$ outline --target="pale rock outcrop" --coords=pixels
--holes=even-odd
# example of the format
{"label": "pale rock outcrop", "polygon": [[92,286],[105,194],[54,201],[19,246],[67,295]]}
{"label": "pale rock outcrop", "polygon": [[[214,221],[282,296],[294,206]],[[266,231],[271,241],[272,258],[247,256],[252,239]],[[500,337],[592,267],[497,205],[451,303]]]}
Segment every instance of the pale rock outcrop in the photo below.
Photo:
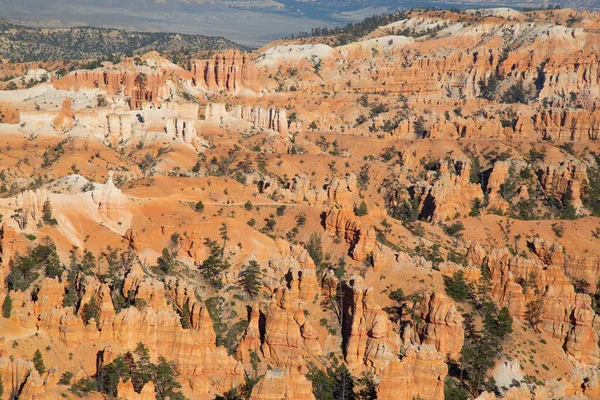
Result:
{"label": "pale rock outcrop", "polygon": [[357,178],[355,174],[351,173],[343,178],[334,177],[327,187],[327,193],[328,203],[330,206],[340,208],[346,210],[352,210],[355,203],[355,196],[357,192]]}
{"label": "pale rock outcrop", "polygon": [[417,329],[418,335],[422,344],[433,344],[442,356],[454,360],[459,360],[464,341],[464,337],[463,318],[458,311],[452,300],[439,291],[425,296],[421,304],[421,317],[423,322]]}
{"label": "pale rock outcrop", "polygon": [[325,230],[328,234],[343,238],[350,247],[350,254],[354,260],[360,261],[364,260],[377,249],[376,236],[376,232],[374,226],[367,222],[369,217],[357,217],[352,210],[347,210],[331,207],[326,215],[325,224]]}
{"label": "pale rock outcrop", "polygon": [[540,182],[545,192],[555,197],[561,201],[566,200],[574,207],[576,212],[581,213],[586,213],[581,198],[581,187],[588,182],[586,167],[584,163],[577,161],[567,161],[556,165],[547,165],[541,170],[540,177]]}
{"label": "pale rock outcrop", "polygon": [[33,190],[27,190],[20,193],[15,197],[15,208],[20,208],[22,209],[27,220],[30,218],[36,221],[40,220],[42,217],[42,211],[44,203],[50,199],[50,192],[44,188]]}
{"label": "pale rock outcrop", "polygon": [[235,118],[241,119],[252,123],[253,127],[260,128],[271,129],[277,132],[284,137],[288,134],[288,122],[285,109],[279,108],[270,108],[266,109],[261,107],[234,106],[230,115]]}
{"label": "pale rock outcrop", "polygon": [[193,144],[198,137],[194,124],[194,121],[189,119],[175,118],[169,118],[166,122],[165,130],[167,134],[181,139],[186,143]]}
{"label": "pale rock outcrop", "polygon": [[452,160],[451,165],[456,173],[449,171],[448,164],[444,161],[440,162],[439,178],[431,184],[423,183],[414,188],[420,200],[420,215],[434,221],[444,221],[449,218],[455,218],[456,214],[464,216],[469,214],[474,200],[477,198],[483,199],[483,192],[478,184],[470,183],[471,162],[467,159]]}
{"label": "pale rock outcrop", "polygon": [[279,368],[289,370],[295,369],[299,370],[305,368],[304,354],[310,358],[321,355],[321,347],[317,339],[316,333],[306,318],[302,304],[303,302],[297,299],[292,290],[285,288],[276,293],[264,314],[264,340],[261,345],[261,352],[265,361]]}
{"label": "pale rock outcrop", "polygon": [[121,399],[134,400],[155,400],[156,398],[153,381],[151,381],[145,384],[140,393],[135,392],[131,379],[128,379],[127,382],[119,381],[117,388],[117,398]]}
{"label": "pale rock outcrop", "polygon": [[486,253],[475,250],[478,246],[473,243],[467,255],[474,265],[483,256],[489,268],[492,285],[491,295],[497,301],[499,306],[507,306],[512,317],[525,320],[527,305],[541,298],[542,306],[538,312],[541,316],[541,322],[538,328],[548,332],[557,341],[573,362],[584,367],[597,364],[600,359],[597,332],[598,322],[591,305],[591,300],[588,295],[576,293],[568,277],[563,270],[563,265],[556,265],[562,256],[545,250],[548,246],[539,241],[534,241],[532,245],[541,258],[537,260],[528,259],[518,256],[512,256],[506,248],[493,250]]}
{"label": "pale rock outcrop", "polygon": [[488,208],[495,208],[504,211],[508,209],[509,205],[507,201],[502,198],[501,191],[502,186],[505,182],[509,175],[510,162],[506,161],[495,161],[492,171],[488,179],[487,185],[488,201]]}
{"label": "pale rock outcrop", "polygon": [[212,102],[207,104],[205,111],[205,117],[207,120],[212,119],[216,119],[218,120],[229,116],[229,113],[226,108],[225,104],[221,103],[212,103]]}
{"label": "pale rock outcrop", "polygon": [[386,313],[375,301],[372,293],[373,289],[364,286],[360,277],[352,275],[342,286],[343,293],[342,322],[343,351],[346,363],[352,368],[360,370],[367,368],[373,369],[375,373],[380,373],[391,362],[395,361],[400,348],[400,339]]}
{"label": "pale rock outcrop", "polygon": [[179,118],[182,118],[188,120],[194,120],[198,119],[199,111],[199,104],[192,102],[182,102],[168,101],[160,104],[161,108],[175,112]]}
{"label": "pale rock outcrop", "polygon": [[385,399],[411,400],[417,397],[433,400],[444,400],[444,381],[449,369],[433,345],[412,346],[407,348],[402,359],[390,362],[382,371],[377,391],[378,398]]}
{"label": "pale rock outcrop", "polygon": [[514,359],[512,360],[501,360],[495,367],[492,372],[493,376],[497,383],[497,387],[504,387],[508,388],[514,383],[512,381],[521,382],[524,377],[524,373],[521,369],[520,363],[518,359]]}
{"label": "pale rock outcrop", "polygon": [[131,138],[133,133],[133,116],[130,114],[123,114],[111,113],[106,116],[106,132],[105,136],[114,144],[118,143],[121,140],[126,140]]}
{"label": "pale rock outcrop", "polygon": [[236,105],[232,107],[231,111],[228,111],[224,104],[218,103],[209,103],[206,108],[205,115],[207,120],[215,119],[219,120],[225,118],[235,118],[250,122],[254,128],[270,129],[279,133],[282,138],[286,138],[288,133],[288,120],[286,114],[286,110],[282,108],[267,108],[256,106],[252,107],[248,106]]}
{"label": "pale rock outcrop", "polygon": [[131,206],[129,199],[120,189],[115,186],[112,178],[114,173],[109,170],[109,178],[105,184],[90,192],[92,200],[97,207],[100,215],[104,218],[103,222],[110,225],[111,229],[124,235],[126,231],[131,225],[133,215],[130,210]]}
{"label": "pale rock outcrop", "polygon": [[250,399],[253,400],[315,400],[312,390],[312,386],[309,380],[303,375],[293,372],[289,373],[281,370],[268,370],[264,377],[254,386]]}

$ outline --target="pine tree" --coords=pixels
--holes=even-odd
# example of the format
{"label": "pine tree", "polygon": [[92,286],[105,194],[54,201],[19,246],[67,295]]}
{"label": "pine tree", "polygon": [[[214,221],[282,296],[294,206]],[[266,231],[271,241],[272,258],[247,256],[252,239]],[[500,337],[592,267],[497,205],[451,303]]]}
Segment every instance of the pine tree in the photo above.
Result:
{"label": "pine tree", "polygon": [[225,258],[224,257],[226,245],[228,240],[230,239],[228,235],[228,228],[226,224],[222,223],[220,229],[219,227],[220,235],[220,236],[223,242],[221,253],[221,259]]}
{"label": "pine tree", "polygon": [[181,384],[176,380],[179,375],[176,365],[172,362],[168,362],[162,355],[158,360],[158,364],[154,367],[154,373],[152,379],[155,385],[155,393],[157,399],[170,399],[181,398],[181,393],[175,390],[181,388]]}
{"label": "pine tree", "polygon": [[261,280],[262,278],[262,274],[258,262],[252,259],[244,268],[239,275],[240,281],[240,285],[249,295],[253,299],[260,291],[262,284]]}
{"label": "pine tree", "polygon": [[3,302],[2,307],[2,314],[4,318],[10,318],[12,309],[12,300],[9,293],[7,293]]}
{"label": "pine tree", "polygon": [[388,219],[384,219],[381,221],[381,225],[383,228],[384,238],[387,239],[387,236],[391,230],[392,225],[386,220]]}
{"label": "pine tree", "polygon": [[148,348],[140,341],[135,348],[134,353],[138,359],[135,367],[137,380],[139,389],[138,391],[140,391],[146,383],[153,379],[153,376],[155,372],[155,365],[151,363],[150,358],[150,354]]}
{"label": "pine tree", "polygon": [[214,286],[218,288],[222,287],[222,273],[231,267],[228,259],[223,259],[222,254],[223,254],[221,245],[218,242],[208,239],[204,242],[209,250],[209,256],[205,259],[200,268],[203,276]]}
{"label": "pine tree", "polygon": [[355,205],[354,210],[354,212],[356,216],[364,216],[368,214],[368,208],[365,202],[363,200],[360,205],[357,208]]}
{"label": "pine tree", "polygon": [[333,392],[334,396],[336,400],[353,400],[356,398],[354,392],[354,380],[352,376],[345,365],[342,364],[339,370],[339,373],[336,385]]}
{"label": "pine tree", "polygon": [[358,385],[359,387],[357,393],[358,398],[362,400],[377,400],[377,386],[374,380],[374,374],[371,372],[363,372],[361,378],[357,380]]}
{"label": "pine tree", "polygon": [[52,243],[50,252],[46,259],[45,264],[45,270],[44,272],[47,277],[52,278],[60,277],[63,272],[63,267],[58,255],[56,248],[56,246]]}
{"label": "pine tree", "polygon": [[94,256],[90,251],[86,250],[81,261],[80,269],[87,275],[93,274],[93,270],[96,269],[96,260]]}
{"label": "pine tree", "polygon": [[135,84],[138,88],[141,91],[145,90],[147,83],[147,75],[144,73],[140,73],[135,77],[134,82]]}
{"label": "pine tree", "polygon": [[189,329],[191,327],[190,320],[190,311],[188,303],[186,302],[185,304],[184,302],[181,318],[180,317],[182,327],[185,329]]}
{"label": "pine tree", "polygon": [[52,212],[52,208],[49,200],[48,199],[44,202],[43,206],[42,211],[43,212],[42,219],[45,224],[53,226],[59,225],[58,224],[57,220],[53,217]]}
{"label": "pine tree", "polygon": [[310,235],[309,241],[306,247],[309,254],[317,267],[319,268],[324,258],[323,254],[322,243],[321,235],[315,232]]}
{"label": "pine tree", "polygon": [[33,362],[35,368],[41,376],[46,370],[45,364],[43,358],[43,357],[39,349],[38,348],[34,354],[32,362]]}
{"label": "pine tree", "polygon": [[98,325],[99,321],[99,316],[100,308],[94,295],[89,302],[83,306],[83,319],[86,325],[93,319],[95,320]]}
{"label": "pine tree", "polygon": [[167,248],[163,248],[161,256],[157,260],[157,265],[160,270],[166,274],[170,273],[180,264],[175,258],[172,252]]}

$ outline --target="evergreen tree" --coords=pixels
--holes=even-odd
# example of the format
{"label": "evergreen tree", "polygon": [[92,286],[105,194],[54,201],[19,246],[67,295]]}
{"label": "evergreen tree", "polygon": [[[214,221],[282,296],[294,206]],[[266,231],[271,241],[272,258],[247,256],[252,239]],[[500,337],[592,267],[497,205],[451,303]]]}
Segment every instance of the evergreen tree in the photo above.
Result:
{"label": "evergreen tree", "polygon": [[145,90],[147,83],[147,75],[144,73],[140,73],[135,77],[134,82],[135,84],[138,88],[141,91]]}
{"label": "evergreen tree", "polygon": [[221,252],[221,259],[223,259],[225,254],[225,250],[227,242],[230,239],[228,235],[228,228],[226,224],[222,223],[219,229],[220,235],[221,238],[223,242]]}
{"label": "evergreen tree", "polygon": [[45,268],[44,272],[47,277],[52,278],[56,278],[61,276],[64,269],[57,252],[56,247],[52,242],[52,247],[51,251],[46,259]]}
{"label": "evergreen tree", "polygon": [[337,382],[333,392],[336,400],[354,400],[356,397],[354,393],[354,380],[352,376],[345,365],[343,363],[338,373]]}
{"label": "evergreen tree", "polygon": [[166,274],[170,274],[179,264],[172,252],[167,248],[163,248],[161,256],[157,260],[158,267],[162,272]]}
{"label": "evergreen tree", "polygon": [[42,218],[43,222],[48,225],[54,226],[58,225],[58,224],[57,220],[53,217],[52,212],[52,208],[49,200],[47,199],[44,203],[43,205],[42,212],[43,213]]}
{"label": "evergreen tree", "polygon": [[383,229],[384,238],[387,239],[387,236],[391,230],[392,226],[387,220],[388,219],[383,219],[381,222],[381,227],[382,225]]}
{"label": "evergreen tree", "polygon": [[4,318],[10,318],[12,309],[12,300],[9,293],[7,292],[2,305],[2,314]]}
{"label": "evergreen tree", "polygon": [[154,381],[156,398],[160,400],[167,399],[181,398],[182,394],[175,390],[181,388],[181,384],[176,380],[179,375],[176,364],[172,362],[168,362],[162,355],[158,360],[158,364],[154,367],[154,373],[152,379]]}
{"label": "evergreen tree", "polygon": [[542,316],[544,311],[544,303],[542,298],[540,298],[527,303],[526,306],[525,319],[529,322],[532,328],[537,332],[539,332],[539,327],[538,327],[542,320]]}
{"label": "evergreen tree", "polygon": [[365,373],[364,371],[362,375],[357,381],[358,386],[359,390],[357,392],[357,397],[361,400],[377,400],[377,387],[374,380],[374,374],[371,372]]}
{"label": "evergreen tree", "polygon": [[479,157],[473,157],[472,160],[470,174],[469,179],[470,183],[478,184],[481,183],[482,174],[482,170],[481,163]]}
{"label": "evergreen tree", "polygon": [[37,370],[40,375],[44,374],[46,370],[45,364],[43,358],[43,357],[39,349],[38,348],[34,354],[32,361],[36,370]]}
{"label": "evergreen tree", "polygon": [[318,268],[320,267],[324,257],[323,254],[321,235],[315,232],[310,235],[308,243],[306,247],[309,254],[317,267]]}
{"label": "evergreen tree", "polygon": [[507,89],[503,95],[501,99],[501,103],[510,103],[508,104],[518,103],[527,104],[529,100],[528,93],[524,87],[522,81],[519,81]]}
{"label": "evergreen tree", "polygon": [[487,81],[483,79],[478,82],[480,90],[480,97],[487,100],[492,101],[494,100],[499,84],[498,79],[495,74],[491,74]]}
{"label": "evergreen tree", "polygon": [[191,325],[190,314],[189,306],[187,302],[185,303],[184,303],[182,312],[180,320],[181,320],[181,324],[184,329],[189,329]]}
{"label": "evergreen tree", "polygon": [[205,259],[200,268],[203,276],[214,286],[218,288],[222,287],[222,273],[231,267],[228,259],[223,259],[222,254],[222,246],[217,242],[206,238],[205,244],[209,250],[209,256]]}
{"label": "evergreen tree", "polygon": [[259,293],[262,285],[262,274],[258,262],[252,259],[242,270],[239,275],[240,286],[247,292],[252,299]]}
{"label": "evergreen tree", "polygon": [[355,206],[354,208],[354,212],[356,216],[364,216],[368,214],[368,208],[365,202],[363,200],[358,207]]}
{"label": "evergreen tree", "polygon": [[465,280],[463,271],[459,271],[455,272],[452,277],[444,277],[444,281],[446,292],[453,300],[458,301],[463,301],[472,295],[472,288]]}
{"label": "evergreen tree", "polygon": [[336,385],[335,376],[335,372],[330,368],[326,371],[317,368],[313,365],[309,363],[309,370],[306,375],[307,379],[311,381],[315,398],[321,400],[335,400],[333,392]]}
{"label": "evergreen tree", "polygon": [[[141,391],[144,385],[151,380],[152,380],[155,373],[156,366],[151,363],[149,349],[141,342],[139,342],[136,347],[134,351],[135,356],[137,357],[137,361],[135,365],[135,371],[136,379],[139,388],[138,392]],[[155,385],[157,384],[155,381]]]}
{"label": "evergreen tree", "polygon": [[28,289],[32,282],[36,280],[39,276],[39,271],[41,267],[40,263],[35,260],[34,258],[27,255],[23,256],[18,254],[9,261],[10,272],[7,277],[8,288],[11,290],[19,290],[24,291]]}
{"label": "evergreen tree", "polygon": [[240,394],[237,388],[234,388],[226,392],[221,396],[222,395],[217,395],[214,400],[242,400],[242,396]]}
{"label": "evergreen tree", "polygon": [[83,319],[86,325],[93,319],[95,320],[98,325],[99,321],[99,317],[100,307],[98,304],[95,296],[92,296],[89,302],[83,306]]}
{"label": "evergreen tree", "polygon": [[80,268],[84,274],[89,275],[93,274],[93,270],[96,269],[96,260],[94,256],[90,251],[86,250],[85,249],[83,257],[81,261],[81,264]]}
{"label": "evergreen tree", "polygon": [[195,210],[196,212],[201,213],[203,212],[205,207],[202,201],[198,201],[195,205]]}

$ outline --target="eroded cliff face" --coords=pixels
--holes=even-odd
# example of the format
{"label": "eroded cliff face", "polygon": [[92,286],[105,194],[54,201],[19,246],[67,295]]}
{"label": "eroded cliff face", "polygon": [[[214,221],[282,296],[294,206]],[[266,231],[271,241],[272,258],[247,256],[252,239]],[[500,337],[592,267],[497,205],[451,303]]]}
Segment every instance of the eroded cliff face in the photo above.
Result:
{"label": "eroded cliff face", "polygon": [[[410,11],[379,19],[382,25],[358,38],[349,34],[281,40],[252,54],[229,51],[192,64],[189,72],[155,53],[90,71],[78,70],[54,81],[0,94],[0,116],[9,115],[0,128],[0,300],[11,299],[11,309],[0,317],[0,373],[6,388],[17,366],[20,372],[14,380],[24,398],[59,398],[70,386],[57,383],[64,372],[73,372],[69,384],[101,374],[107,365],[143,341],[153,362],[161,356],[177,365],[182,392],[187,398],[212,399],[231,390],[254,399],[315,399],[322,386],[314,379],[337,381],[337,365],[348,368],[357,389],[370,377],[379,398],[444,399],[445,383],[461,388],[461,380],[449,372],[449,365],[465,366],[462,384],[481,399],[560,398],[599,398],[598,310],[600,154],[598,143],[598,14],[563,10],[520,11],[499,9],[472,11]],[[463,354],[484,322],[482,312],[470,297],[451,296],[450,279],[459,271],[467,284],[481,285],[489,275],[491,300],[499,311],[505,305],[514,321],[482,383],[469,380],[472,371]],[[142,387],[123,377],[114,384],[120,398],[157,399],[161,381],[149,381]],[[62,266],[55,271],[30,253],[54,243]],[[39,347],[49,371],[39,374],[30,361]],[[43,218],[46,202],[57,224]],[[490,375],[498,378],[492,394]]]}
{"label": "eroded cliff face", "polygon": [[365,287],[360,281],[360,277],[351,277],[343,287],[343,308],[342,331],[345,360],[350,367],[360,369],[366,367],[372,368],[379,373],[391,362],[397,359],[397,354],[400,348],[400,339],[398,334],[394,329],[386,313],[375,303],[371,292],[373,288]]}
{"label": "eroded cliff face", "polygon": [[308,380],[302,375],[293,373],[291,374],[281,371],[273,370],[269,370],[253,389],[250,399],[255,400],[281,399],[290,400],[315,400],[312,390],[312,386]]}
{"label": "eroded cliff face", "polygon": [[232,93],[237,93],[245,89],[258,93],[261,89],[258,77],[258,70],[255,65],[250,54],[245,53],[235,50],[219,54],[214,55],[211,59],[195,61],[192,67],[191,71],[193,75],[193,83],[197,86],[212,90],[225,90]]}
{"label": "eroded cliff face", "polygon": [[493,284],[492,295],[500,305],[508,307],[511,315],[524,321],[530,319],[527,312],[535,312],[540,320],[536,327],[549,333],[573,361],[585,367],[597,364],[599,354],[596,331],[598,322],[591,305],[591,297],[582,293],[576,293],[570,280],[563,270],[564,262],[560,263],[559,259],[565,260],[561,252],[549,257],[548,252],[540,250],[543,245],[539,239],[535,239],[533,245],[537,252],[545,256],[538,260],[533,260],[511,255],[507,249],[500,249],[485,253],[475,243],[469,251],[469,256],[481,259],[482,253],[490,272]]}
{"label": "eroded cliff face", "polygon": [[547,165],[540,173],[540,182],[544,190],[554,196],[561,201],[565,201],[573,206],[576,212],[584,214],[587,212],[584,208],[581,198],[582,191],[582,187],[588,183],[588,179],[586,171],[586,165],[578,161],[567,162],[556,165]]}
{"label": "eroded cliff face", "polygon": [[[318,285],[314,263],[304,248],[280,240],[277,244],[280,254],[269,259],[270,267],[283,279],[263,281],[266,287],[273,291],[272,297],[265,307],[251,306],[249,312],[249,322],[242,339],[236,350],[237,357],[246,364],[250,362],[252,353],[259,356],[263,361],[293,375],[305,371],[308,363],[322,355],[321,343],[317,332],[313,327],[305,312],[309,303],[319,300]],[[264,383],[287,387],[292,384],[283,374],[274,383]]]}
{"label": "eroded cliff face", "polygon": [[370,224],[368,219],[357,217],[352,210],[332,208],[330,208],[326,215],[325,222],[326,232],[330,234],[343,239],[350,247],[349,251],[353,259],[360,261],[364,260],[374,252],[377,248],[376,239],[376,233],[374,227]]}
{"label": "eroded cliff face", "polygon": [[141,109],[144,104],[158,104],[158,102],[168,97],[170,93],[168,85],[166,83],[166,75],[164,71],[158,72],[146,70],[138,70],[135,68],[128,68],[124,69],[110,70],[105,71],[101,70],[81,70],[72,72],[54,83],[54,86],[59,89],[74,90],[84,88],[99,88],[104,90],[113,95],[122,94],[129,98],[129,106],[133,109]]}
{"label": "eroded cliff face", "polygon": [[224,118],[234,118],[243,120],[251,123],[254,128],[270,129],[276,131],[283,137],[287,137],[288,131],[288,121],[285,109],[277,108],[269,108],[244,106],[236,105],[229,112],[226,108],[224,104],[215,104],[211,103],[207,105],[205,113],[207,119],[221,120]]}
{"label": "eroded cliff face", "polygon": [[[82,293],[78,315],[74,314],[72,307],[63,307],[64,284],[56,279],[45,279],[34,297],[38,300],[31,301],[32,291],[8,293],[15,304],[11,318],[26,327],[36,328],[56,337],[73,352],[89,341],[98,343],[102,347],[115,346],[119,349],[133,350],[138,343],[144,343],[153,355],[161,355],[177,363],[182,378],[199,397],[238,385],[243,379],[242,370],[235,359],[228,355],[225,348],[216,346],[212,321],[204,305],[197,301],[191,289],[176,279],[169,279],[165,284],[147,275],[139,266],[134,266],[127,275],[123,287],[123,296],[128,297],[136,304],[144,304],[144,308],[129,307],[116,312],[114,308],[109,287],[89,275],[78,278]],[[188,304],[190,312],[190,329],[182,328],[180,317],[166,299],[175,303],[177,307],[183,308],[183,304]],[[86,325],[82,317],[84,305],[89,304],[93,297],[99,306],[97,320],[91,318]],[[154,388],[142,391],[141,398],[153,398]],[[129,388],[121,387],[121,391],[129,392]]]}
{"label": "eroded cliff face", "polygon": [[381,375],[381,381],[377,389],[377,394],[378,398],[386,398],[411,399],[417,396],[430,399],[444,399],[444,380],[448,372],[448,367],[443,361],[442,356],[435,349],[433,345],[421,345],[408,347],[402,360],[393,361],[386,366]]}
{"label": "eroded cliff face", "polygon": [[[452,162],[450,166],[444,161],[440,162],[439,173],[439,178],[433,178],[432,184],[425,183],[416,189],[420,195],[420,215],[434,221],[443,221],[449,218],[453,218],[457,215],[467,215],[470,211],[474,200],[484,198],[480,186],[470,182],[470,172],[471,170],[470,161],[465,159],[459,159]],[[450,167],[455,171],[450,171],[448,167]]]}
{"label": "eroded cliff face", "polygon": [[457,360],[460,358],[462,349],[464,342],[464,335],[463,318],[457,309],[453,301],[442,293],[433,293],[424,296],[421,306],[421,316],[423,323],[417,324],[416,331],[419,342],[424,345],[433,344],[444,359]]}

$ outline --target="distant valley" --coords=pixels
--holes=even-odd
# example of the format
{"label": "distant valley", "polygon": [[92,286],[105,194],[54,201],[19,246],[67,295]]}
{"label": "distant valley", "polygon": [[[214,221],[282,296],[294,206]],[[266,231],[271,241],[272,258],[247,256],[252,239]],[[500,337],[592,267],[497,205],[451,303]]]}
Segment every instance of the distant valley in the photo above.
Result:
{"label": "distant valley", "polygon": [[213,0],[208,1],[192,0],[163,0],[159,1],[139,0],[110,1],[106,0],[58,0],[50,2],[42,0],[3,0],[2,16],[20,24],[53,27],[91,26],[145,31],[222,36],[244,45],[260,46],[278,38],[317,27],[343,25],[349,22],[355,22],[369,16],[414,7],[464,8],[495,7],[507,6],[515,8],[555,6],[594,9],[600,8],[598,0],[535,1],[527,0],[493,0],[485,3],[478,0],[443,1],[354,0],[311,1],[307,0]]}

